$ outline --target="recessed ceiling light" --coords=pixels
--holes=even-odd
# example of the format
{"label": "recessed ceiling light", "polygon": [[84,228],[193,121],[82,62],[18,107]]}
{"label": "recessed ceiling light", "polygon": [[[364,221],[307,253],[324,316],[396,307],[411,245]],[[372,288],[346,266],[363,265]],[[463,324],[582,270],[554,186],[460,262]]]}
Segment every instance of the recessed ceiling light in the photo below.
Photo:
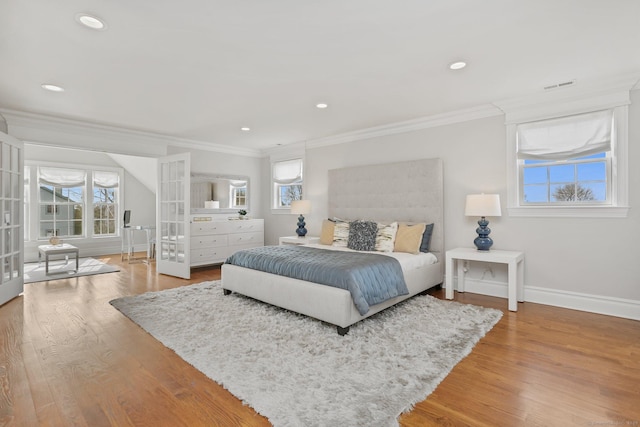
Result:
{"label": "recessed ceiling light", "polygon": [[54,92],[64,92],[64,88],[61,87],[57,85],[51,84],[42,84],[41,87],[46,90]]}
{"label": "recessed ceiling light", "polygon": [[316,104],[316,107],[320,109],[324,109],[328,107],[328,104],[324,103],[320,103]]}
{"label": "recessed ceiling light", "polygon": [[76,21],[85,26],[91,29],[98,30],[106,30],[106,24],[100,19],[94,16],[89,15],[84,13],[80,13],[76,15]]}
{"label": "recessed ceiling light", "polygon": [[466,62],[462,61],[457,61],[450,64],[449,67],[452,70],[458,70],[466,67]]}
{"label": "recessed ceiling light", "polygon": [[247,132],[251,130],[249,127],[241,127],[241,131],[243,131]]}

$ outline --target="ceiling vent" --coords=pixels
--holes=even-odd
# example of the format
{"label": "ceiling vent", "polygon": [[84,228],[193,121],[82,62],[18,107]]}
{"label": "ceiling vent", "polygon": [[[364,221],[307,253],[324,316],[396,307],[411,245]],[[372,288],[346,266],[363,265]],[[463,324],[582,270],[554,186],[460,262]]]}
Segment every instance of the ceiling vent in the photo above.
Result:
{"label": "ceiling vent", "polygon": [[568,81],[554,84],[546,86],[544,86],[543,90],[552,90],[574,85],[576,81],[575,79]]}

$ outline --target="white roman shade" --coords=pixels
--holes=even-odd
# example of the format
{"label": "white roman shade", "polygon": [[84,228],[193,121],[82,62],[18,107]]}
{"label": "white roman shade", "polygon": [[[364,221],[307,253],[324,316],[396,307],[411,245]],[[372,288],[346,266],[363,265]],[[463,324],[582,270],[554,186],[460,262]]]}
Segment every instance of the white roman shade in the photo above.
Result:
{"label": "white roman shade", "polygon": [[606,110],[590,113],[571,116],[548,120],[521,124],[517,126],[517,157],[520,159],[557,161],[586,156],[611,150],[611,139],[613,116],[613,110]]}
{"label": "white roman shade", "polygon": [[283,185],[296,183],[302,181],[302,159],[295,159],[273,163],[273,181],[278,184],[283,184]]}
{"label": "white roman shade", "polygon": [[242,181],[235,180],[231,180],[230,182],[230,186],[233,188],[242,188],[247,186],[247,181],[242,180]]}
{"label": "white roman shade", "polygon": [[54,168],[46,167],[40,167],[39,172],[38,181],[40,185],[49,185],[62,188],[69,188],[83,186],[85,185],[86,173],[84,170]]}
{"label": "white roman shade", "polygon": [[119,174],[115,172],[99,171],[95,171],[93,175],[93,180],[94,186],[104,188],[117,188],[119,185]]}

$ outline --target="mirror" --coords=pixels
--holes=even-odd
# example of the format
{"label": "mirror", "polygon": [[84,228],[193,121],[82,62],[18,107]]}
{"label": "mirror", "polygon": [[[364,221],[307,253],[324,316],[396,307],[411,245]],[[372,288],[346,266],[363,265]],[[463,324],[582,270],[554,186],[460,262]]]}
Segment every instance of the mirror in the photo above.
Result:
{"label": "mirror", "polygon": [[195,173],[191,175],[191,208],[192,212],[207,213],[234,213],[241,209],[249,211],[249,178],[246,176],[236,176],[226,175],[224,176]]}

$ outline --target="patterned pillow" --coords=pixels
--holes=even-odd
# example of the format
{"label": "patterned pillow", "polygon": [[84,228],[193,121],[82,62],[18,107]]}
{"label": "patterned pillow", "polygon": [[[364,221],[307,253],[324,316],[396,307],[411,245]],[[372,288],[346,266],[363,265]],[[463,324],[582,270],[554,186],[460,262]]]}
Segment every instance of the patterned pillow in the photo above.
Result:
{"label": "patterned pillow", "polygon": [[425,230],[422,237],[422,241],[420,247],[420,252],[429,252],[429,247],[434,225],[435,224],[431,223],[426,225]]}
{"label": "patterned pillow", "polygon": [[398,222],[394,222],[388,225],[380,223],[377,224],[377,230],[375,242],[375,250],[383,252],[393,252],[396,235],[398,227]]}
{"label": "patterned pillow", "polygon": [[373,251],[375,248],[377,229],[377,223],[373,221],[364,221],[358,220],[350,223],[348,241],[347,247],[354,250],[361,251]]}
{"label": "patterned pillow", "polygon": [[347,222],[336,222],[334,228],[333,240],[332,245],[339,247],[347,247],[348,243],[349,233],[349,228],[350,224]]}

